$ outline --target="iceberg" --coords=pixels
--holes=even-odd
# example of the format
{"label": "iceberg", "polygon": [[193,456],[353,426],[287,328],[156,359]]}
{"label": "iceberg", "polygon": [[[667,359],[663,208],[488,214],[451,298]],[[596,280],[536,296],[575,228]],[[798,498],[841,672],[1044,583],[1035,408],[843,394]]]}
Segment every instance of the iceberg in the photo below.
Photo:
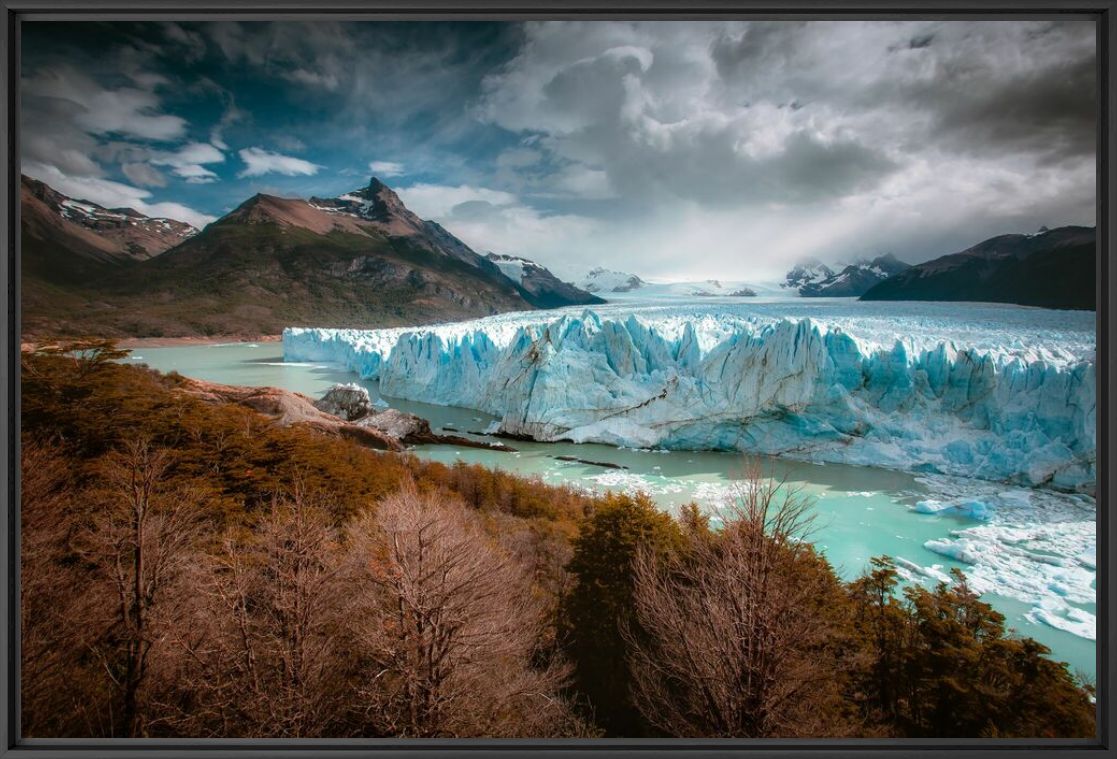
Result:
{"label": "iceberg", "polygon": [[284,360],[331,362],[378,383],[383,396],[484,411],[500,419],[500,431],[544,441],[568,441],[675,450],[728,450],[1002,481],[1010,484],[1092,492],[1096,472],[1094,314],[975,304],[920,304],[915,315],[911,304],[847,302],[805,306],[786,302],[711,306],[606,305],[592,309],[518,313],[428,327],[361,330],[288,327],[283,334]]}

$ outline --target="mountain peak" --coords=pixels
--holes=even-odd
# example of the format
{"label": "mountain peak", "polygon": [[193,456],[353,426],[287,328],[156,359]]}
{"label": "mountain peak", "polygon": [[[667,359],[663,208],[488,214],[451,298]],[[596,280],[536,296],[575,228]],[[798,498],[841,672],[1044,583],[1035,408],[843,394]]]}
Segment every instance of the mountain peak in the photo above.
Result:
{"label": "mountain peak", "polygon": [[647,283],[635,275],[623,272],[614,271],[598,266],[589,271],[579,284],[580,288],[590,293],[607,292],[618,293],[627,292],[644,287]]}

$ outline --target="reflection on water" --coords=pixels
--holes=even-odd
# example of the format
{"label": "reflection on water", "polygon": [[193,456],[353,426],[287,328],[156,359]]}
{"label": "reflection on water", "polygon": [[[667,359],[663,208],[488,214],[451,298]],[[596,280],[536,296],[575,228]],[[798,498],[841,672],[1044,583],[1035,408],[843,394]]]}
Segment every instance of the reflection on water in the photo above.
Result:
{"label": "reflection on water", "polygon": [[[766,470],[799,488],[816,502],[817,522],[813,541],[847,580],[863,571],[871,557],[885,554],[903,559],[913,581],[931,585],[955,566],[967,571],[971,566],[925,548],[926,542],[948,538],[952,532],[974,527],[974,520],[954,512],[916,513],[912,508],[918,500],[941,495],[910,474],[872,468],[767,459]],[[447,463],[462,461],[496,467],[554,484],[566,484],[585,488],[649,492],[663,508],[673,510],[693,500],[713,512],[731,496],[733,482],[742,474],[742,457],[731,453],[630,450],[600,445],[509,441],[516,453],[448,446],[421,446],[414,451],[420,456]],[[305,363],[283,363],[280,343],[217,344],[135,349],[130,359],[162,371],[174,371],[200,379],[237,385],[276,386],[317,398],[335,383],[359,383],[377,397],[377,387],[335,367]],[[1053,648],[1055,656],[1092,677],[1095,670],[1095,642],[1037,622],[1027,616],[1041,598],[1022,600],[988,593],[985,598],[1006,615],[1007,624]],[[464,434],[484,430],[494,419],[477,411],[385,398],[390,405],[426,418],[434,429],[450,428]],[[611,464],[621,468],[608,468],[558,459],[559,455]],[[1094,604],[1078,604],[1075,608],[1096,614]]]}

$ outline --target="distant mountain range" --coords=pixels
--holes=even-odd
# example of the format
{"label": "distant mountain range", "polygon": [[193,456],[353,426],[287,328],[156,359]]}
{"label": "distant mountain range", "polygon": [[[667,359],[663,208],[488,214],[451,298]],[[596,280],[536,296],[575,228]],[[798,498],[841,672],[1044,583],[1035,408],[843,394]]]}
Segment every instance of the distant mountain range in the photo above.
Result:
{"label": "distant mountain range", "polygon": [[713,280],[652,285],[632,274],[595,267],[576,286],[558,279],[545,267],[520,256],[478,253],[441,226],[412,214],[395,192],[374,177],[367,186],[335,198],[283,198],[259,193],[201,231],[181,221],[148,217],[131,208],[109,208],[63,195],[41,182],[23,176],[21,190],[21,298],[24,335],[182,336],[275,334],[287,326],[377,327],[403,326],[476,317],[506,311],[603,303],[601,296],[628,293],[647,298],[779,296],[780,292],[808,297],[862,297],[866,300],[992,301],[1059,308],[1095,309],[1095,229],[1078,226],[994,237],[971,248],[912,267],[890,255],[837,267],[809,259],[794,267],[779,284]]}
{"label": "distant mountain range", "polygon": [[1096,228],[1067,226],[1051,230],[1043,229],[1033,235],[1012,234],[993,237],[961,252],[944,256],[910,268],[876,285],[863,294],[862,300],[914,300],[999,302],[1053,308],[1096,309]]}
{"label": "distant mountain range", "polygon": [[390,188],[374,178],[368,186],[335,198],[292,199],[258,194],[201,231],[180,222],[146,217],[130,209],[106,209],[91,203],[71,199],[26,176],[22,183],[22,305],[24,334],[83,334],[147,336],[276,334],[287,326],[302,324],[359,327],[410,325],[540,307],[598,302],[594,296],[540,273],[527,282],[510,279],[496,263],[478,254],[438,224],[417,218]]}
{"label": "distant mountain range", "polygon": [[795,266],[786,276],[781,286],[796,291],[803,297],[858,297],[881,282],[909,268],[909,264],[901,261],[890,253],[870,260],[859,261],[843,266],[837,270],[815,259],[808,259]]}

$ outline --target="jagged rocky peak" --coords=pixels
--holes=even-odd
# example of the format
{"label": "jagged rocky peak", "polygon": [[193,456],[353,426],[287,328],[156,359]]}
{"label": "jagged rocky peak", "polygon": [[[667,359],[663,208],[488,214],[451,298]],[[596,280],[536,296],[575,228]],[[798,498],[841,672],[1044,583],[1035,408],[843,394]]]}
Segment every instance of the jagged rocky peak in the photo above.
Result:
{"label": "jagged rocky peak", "polygon": [[816,258],[805,258],[798,263],[786,274],[785,281],[780,285],[784,287],[797,289],[810,283],[817,283],[835,275],[835,270]]}
{"label": "jagged rocky peak", "polygon": [[415,224],[421,223],[419,219],[406,207],[395,191],[373,176],[368,185],[341,195],[336,198],[325,198],[311,197],[309,203],[323,210],[353,214],[362,218],[384,224],[391,224],[393,220],[404,219]]}

